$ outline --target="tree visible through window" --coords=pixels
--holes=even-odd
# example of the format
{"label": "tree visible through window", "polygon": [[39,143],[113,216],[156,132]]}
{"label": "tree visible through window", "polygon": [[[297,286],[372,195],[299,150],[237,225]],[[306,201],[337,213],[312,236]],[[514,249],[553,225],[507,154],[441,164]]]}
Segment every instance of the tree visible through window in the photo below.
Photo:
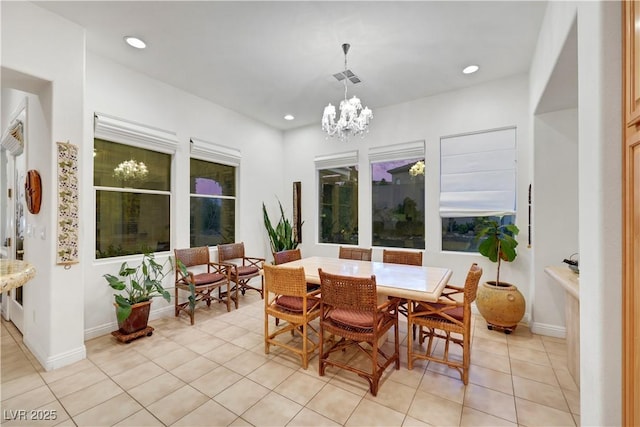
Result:
{"label": "tree visible through window", "polygon": [[[425,228],[424,224],[425,210],[425,180],[423,159],[408,159],[371,163],[372,175],[372,246],[410,248],[425,249]],[[414,167],[417,163],[419,167]]]}

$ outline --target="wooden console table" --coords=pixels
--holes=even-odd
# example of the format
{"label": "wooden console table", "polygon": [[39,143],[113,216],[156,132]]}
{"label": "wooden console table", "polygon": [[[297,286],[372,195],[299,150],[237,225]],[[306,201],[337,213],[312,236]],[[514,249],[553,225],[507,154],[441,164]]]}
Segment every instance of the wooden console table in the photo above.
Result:
{"label": "wooden console table", "polygon": [[579,292],[579,276],[566,266],[549,266],[544,271],[565,289],[565,314],[568,369],[576,384],[580,386],[580,315]]}
{"label": "wooden console table", "polygon": [[25,261],[19,260],[0,259],[0,291],[3,293],[10,290],[24,285],[29,280],[35,276],[35,267]]}

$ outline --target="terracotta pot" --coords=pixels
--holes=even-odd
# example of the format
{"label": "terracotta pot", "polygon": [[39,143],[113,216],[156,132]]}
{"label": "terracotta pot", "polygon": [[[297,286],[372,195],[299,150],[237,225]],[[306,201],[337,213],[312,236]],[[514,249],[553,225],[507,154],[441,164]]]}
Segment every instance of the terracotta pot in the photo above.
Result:
{"label": "terracotta pot", "polygon": [[146,301],[132,305],[132,311],[129,317],[122,322],[118,322],[119,330],[122,334],[131,334],[147,327],[150,310],[151,301]]}
{"label": "terracotta pot", "polygon": [[482,284],[478,289],[476,300],[476,306],[481,314],[487,322],[489,330],[495,327],[509,333],[515,328],[523,317],[525,312],[525,299],[516,286],[510,283],[502,282],[497,287],[494,281],[489,281]]}

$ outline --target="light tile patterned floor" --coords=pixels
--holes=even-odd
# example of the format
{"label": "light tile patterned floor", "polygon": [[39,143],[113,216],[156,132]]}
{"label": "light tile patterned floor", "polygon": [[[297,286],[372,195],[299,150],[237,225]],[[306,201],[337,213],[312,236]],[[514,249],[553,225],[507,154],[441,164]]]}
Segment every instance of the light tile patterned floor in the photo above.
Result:
{"label": "light tile patterned floor", "polygon": [[[265,356],[263,340],[263,304],[257,295],[247,295],[241,298],[240,309],[227,313],[221,305],[198,308],[195,326],[190,326],[187,317],[169,317],[153,321],[154,334],[128,344],[119,343],[110,334],[87,342],[87,360],[46,373],[23,344],[21,335],[10,322],[1,321],[1,425],[124,426],[339,426],[569,426],[580,425],[579,390],[567,370],[565,341],[532,334],[520,326],[511,336],[488,330],[482,318],[475,318],[469,386],[464,387],[456,371],[434,362],[417,364],[411,372],[406,367],[406,328],[401,327],[401,370],[387,370],[377,397],[370,395],[366,381],[350,373],[328,368],[325,377],[318,377],[316,355],[307,370],[301,369],[298,359],[281,349],[273,349]],[[43,416],[56,414],[55,421],[19,421],[19,409]],[[359,357],[356,353],[346,352],[344,357]]]}

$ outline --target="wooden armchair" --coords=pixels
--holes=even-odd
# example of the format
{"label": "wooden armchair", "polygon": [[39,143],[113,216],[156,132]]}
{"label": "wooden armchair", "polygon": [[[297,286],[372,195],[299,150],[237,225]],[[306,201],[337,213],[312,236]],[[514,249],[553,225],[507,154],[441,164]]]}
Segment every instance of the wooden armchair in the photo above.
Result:
{"label": "wooden armchair", "polygon": [[[411,334],[408,335],[408,368],[412,369],[414,360],[421,359],[445,364],[460,371],[464,385],[468,384],[471,346],[471,303],[475,300],[477,289],[483,270],[475,262],[471,267],[467,275],[464,288],[448,284],[436,303],[418,302],[409,305],[408,322],[410,326],[417,325],[419,329],[419,344],[423,344],[425,338],[429,338],[425,353],[416,351],[413,344]],[[449,357],[449,348],[450,342],[462,346],[463,356],[462,361],[454,360]],[[442,355],[435,353],[434,337],[446,341]],[[452,336],[453,333],[462,335],[462,337]]]}
{"label": "wooden armchair", "polygon": [[[369,278],[335,275],[326,273],[319,269],[321,285],[320,346],[319,375],[324,377],[326,366],[333,366],[353,372],[369,381],[370,392],[376,397],[378,391],[380,378],[388,366],[395,364],[396,371],[400,368],[397,299],[388,300],[378,306],[375,275]],[[331,358],[332,353],[340,352],[350,346],[355,346],[371,359],[371,369],[366,371],[350,364],[340,356]],[[387,355],[379,347],[379,340],[394,326],[395,344],[394,354]],[[341,339],[334,339],[325,344],[324,339],[328,334]]]}
{"label": "wooden armchair", "polygon": [[[265,284],[265,315],[264,324],[265,354],[269,354],[270,346],[274,345],[282,347],[297,354],[301,357],[303,369],[307,369],[310,357],[318,347],[318,343],[310,338],[309,333],[314,333],[317,337],[318,331],[308,323],[320,316],[320,306],[319,289],[308,292],[303,267],[295,268],[289,268],[285,266],[274,266],[266,264],[264,268]],[[289,332],[297,334],[303,339],[300,347],[293,346],[290,342],[285,342],[276,338],[280,335]],[[269,330],[269,316],[287,323],[283,326],[272,331]]]}
{"label": "wooden armchair", "polygon": [[[260,272],[264,263],[265,259],[256,257],[249,257],[245,255],[245,251],[244,242],[239,243],[225,244],[218,245],[218,260],[220,264],[228,264],[231,270],[231,281],[235,283],[235,287],[244,295],[247,290],[253,290],[258,292],[263,299],[264,279]],[[249,282],[258,276],[260,280],[260,287],[249,286]]]}
{"label": "wooden armchair", "polygon": [[302,258],[300,249],[295,249],[285,250],[273,253],[274,261],[274,265],[279,265],[293,261],[299,260]]}
{"label": "wooden armchair", "polygon": [[[386,263],[402,264],[407,265],[422,266],[423,258],[423,253],[419,251],[391,250],[384,249],[383,252],[383,262]],[[398,309],[399,313],[407,317],[408,315],[408,310],[407,306],[413,302],[405,299],[400,299]],[[416,330],[415,325],[412,329],[413,338],[415,339]]]}
{"label": "wooden armchair", "polygon": [[[227,304],[227,311],[230,311],[231,292],[230,277],[230,267],[216,263],[210,261],[209,247],[197,247],[185,249],[174,249],[176,263],[175,270],[175,317],[179,316],[180,311],[186,311],[190,317],[191,325],[194,325],[194,313],[197,303],[203,301],[210,307],[212,300]],[[188,291],[192,296],[185,302],[179,303],[179,290]],[[201,267],[201,271],[206,267],[206,272],[195,273],[188,268]],[[226,290],[223,294],[222,288],[226,285]],[[237,289],[236,291],[236,309],[237,307]],[[218,296],[214,295],[217,288]]]}
{"label": "wooden armchair", "polygon": [[354,247],[345,247],[341,246],[339,249],[339,259],[347,259],[367,261],[371,261],[372,257],[372,248],[367,248],[369,249]]}

